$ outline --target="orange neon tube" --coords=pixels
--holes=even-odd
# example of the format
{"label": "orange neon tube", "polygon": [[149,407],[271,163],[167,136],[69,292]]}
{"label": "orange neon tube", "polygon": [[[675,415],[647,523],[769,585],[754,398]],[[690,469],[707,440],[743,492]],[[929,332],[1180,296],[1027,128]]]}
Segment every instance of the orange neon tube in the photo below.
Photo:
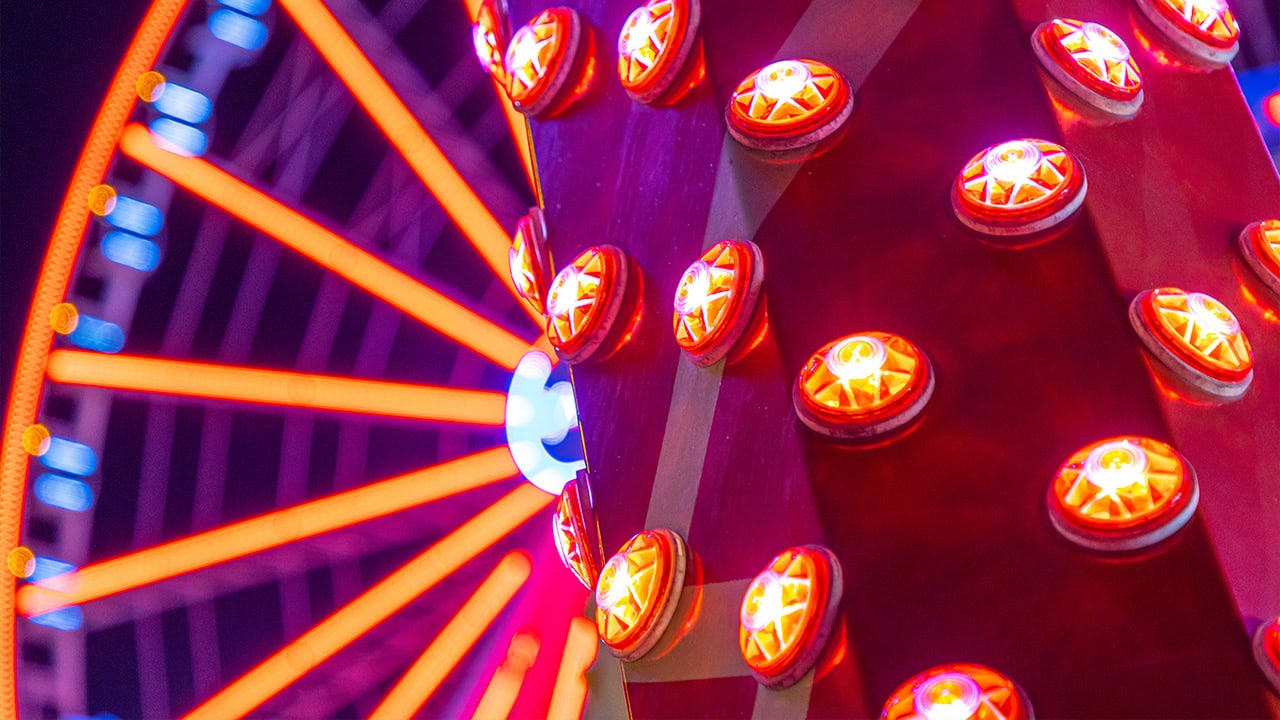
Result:
{"label": "orange neon tube", "polygon": [[434,693],[447,675],[470,649],[529,578],[532,566],[526,553],[518,551],[506,555],[495,569],[483,582],[371,714],[369,720],[410,720]]}
{"label": "orange neon tube", "polygon": [[58,383],[221,400],[255,403],[466,424],[500,426],[504,423],[505,397],[502,393],[320,375],[136,356],[106,354],[60,349],[50,355],[47,372],[50,379]]}
{"label": "orange neon tube", "polygon": [[535,633],[521,632],[513,636],[504,661],[495,671],[472,715],[472,720],[506,720],[510,715],[521,690],[528,670],[535,662],[540,646],[540,641]]}
{"label": "orange neon tube", "polygon": [[[157,147],[144,127],[135,124],[126,128],[119,146],[126,155],[261,231],[431,327],[508,369],[513,369],[529,344],[322,226],[203,159],[182,157]],[[502,276],[507,277],[506,250],[510,240],[504,239]]]}
{"label": "orange neon tube", "polygon": [[24,616],[36,615],[74,604],[84,603],[331,531],[424,504],[513,477],[519,473],[506,447],[498,447],[347,491],[83,567],[75,573],[59,577],[55,587],[28,584],[18,591],[18,609]]}
{"label": "orange neon tube", "polygon": [[524,115],[515,109],[507,95],[505,89],[497,79],[492,79],[494,90],[512,133],[512,137],[534,194],[538,206],[543,206],[543,201],[540,184],[537,179],[536,170],[528,133],[528,120]]}
{"label": "orange neon tube", "polygon": [[571,621],[564,651],[553,690],[547,714],[548,720],[581,720],[587,692],[586,672],[595,660],[598,647],[598,634],[593,622],[584,617],[574,617]]}
{"label": "orange neon tube", "polygon": [[[153,67],[187,0],[156,0],[149,6],[108,88],[74,170],[55,223],[28,312],[26,327],[17,357],[0,448],[0,552],[6,553],[19,544],[29,455],[22,449],[22,434],[36,419],[44,380],[45,366],[53,335],[48,319],[53,306],[63,301],[90,216],[86,202],[90,189],[103,181],[118,139],[136,99],[136,77]],[[16,717],[14,590],[16,579],[12,574],[0,572],[0,718]]]}
{"label": "orange neon tube", "polygon": [[320,0],[281,0],[280,5],[291,15],[298,26],[386,136],[497,275],[515,292],[507,267],[507,250],[511,244],[509,236],[386,81]]}
{"label": "orange neon tube", "polygon": [[242,717],[291,684],[304,674],[364,634],[528,520],[548,507],[556,498],[527,483],[521,485],[443,538],[434,545],[219,692],[190,713],[188,719],[224,720]]}

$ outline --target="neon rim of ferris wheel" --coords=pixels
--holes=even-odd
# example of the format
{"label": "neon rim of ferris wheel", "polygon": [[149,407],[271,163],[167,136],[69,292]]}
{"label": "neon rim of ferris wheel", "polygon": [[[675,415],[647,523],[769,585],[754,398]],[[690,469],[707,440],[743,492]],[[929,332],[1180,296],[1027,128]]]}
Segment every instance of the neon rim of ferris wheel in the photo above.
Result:
{"label": "neon rim of ferris wheel", "polygon": [[[122,207],[146,213],[104,182],[111,160],[120,154],[255,228],[508,371],[532,348],[547,346],[544,335],[528,341],[483,318],[204,158],[129,120],[138,99],[158,102],[163,84],[152,70],[189,3],[184,0],[156,0],[149,8],[112,81],[71,179],[41,270],[18,355],[0,455],[0,537],[11,562],[0,597],[0,677],[9,678],[0,694],[0,715],[16,715],[15,613],[30,617],[102,598],[520,475],[506,446],[500,446],[80,568],[69,574],[14,588],[30,564],[19,541],[29,462],[62,448],[37,416],[46,382],[237,402],[495,427],[503,425],[503,393],[239,367],[116,353],[112,333],[84,336],[113,343],[72,345],[85,330],[106,327],[64,300],[93,214],[110,223]],[[221,717],[246,714],[551,505],[555,497],[523,482],[507,494],[200,705],[191,717]],[[303,36],[324,49],[331,69],[381,127],[398,127],[387,138],[507,288],[514,293],[506,262],[510,238],[332,14],[318,0],[279,0]],[[486,619],[467,630],[452,620],[445,630],[479,636],[534,572],[527,555],[517,550],[502,559],[458,613]],[[436,688],[408,682],[408,674],[383,698],[382,705],[424,703]],[[450,668],[460,660],[459,647],[430,645],[414,665]],[[133,243],[124,257],[146,265],[145,244]],[[308,648],[306,663],[283,662],[299,656],[298,648]],[[181,85],[168,86],[169,98],[183,97]]]}

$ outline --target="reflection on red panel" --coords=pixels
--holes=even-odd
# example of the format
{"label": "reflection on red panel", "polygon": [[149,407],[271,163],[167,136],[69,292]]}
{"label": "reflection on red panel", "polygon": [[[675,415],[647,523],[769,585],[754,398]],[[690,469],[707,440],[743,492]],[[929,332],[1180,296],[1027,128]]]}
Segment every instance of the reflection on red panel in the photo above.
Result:
{"label": "reflection on red panel", "polygon": [[483,0],[480,4],[472,28],[472,36],[476,54],[482,68],[500,81],[505,83],[504,55],[510,34],[505,0]]}
{"label": "reflection on red panel", "polygon": [[675,612],[684,586],[687,563],[687,548],[680,535],[671,530],[657,529],[643,531],[630,539],[605,565],[600,574],[595,590],[597,631],[601,639],[614,655],[626,661],[638,660],[652,649],[667,628]]}
{"label": "reflection on red panel", "polygon": [[1280,296],[1280,219],[1269,219],[1249,224],[1240,234],[1239,241],[1241,251],[1246,261],[1258,276],[1271,290]]}
{"label": "reflection on red panel", "polygon": [[813,354],[802,368],[794,388],[793,401],[798,416],[804,424],[817,432],[837,439],[860,440],[885,435],[906,426],[920,413],[932,394],[934,378],[927,356],[915,345],[903,337],[885,332],[871,331],[843,337],[829,343]]}
{"label": "reflection on red panel", "polygon": [[646,104],[669,104],[678,100],[705,76],[701,42],[698,35],[701,13],[700,0],[649,0],[634,10],[624,24],[618,39],[618,73],[621,84],[633,99]]}
{"label": "reflection on red panel", "polygon": [[1027,720],[1034,717],[1030,704],[1014,682],[997,671],[981,665],[965,663],[953,663],[932,668],[913,677],[898,688],[886,702],[881,714],[882,720]]}
{"label": "reflection on red panel", "polygon": [[691,360],[699,366],[709,366],[728,356],[731,362],[741,356],[758,334],[751,331],[763,321],[760,298],[763,275],[763,259],[758,247],[749,241],[722,241],[714,246],[687,268],[678,285],[674,300],[673,328],[677,342]]}
{"label": "reflection on red panel", "polygon": [[626,253],[613,246],[604,245],[588,248],[557,274],[547,294],[548,335],[552,345],[565,361],[575,363],[606,359],[620,348],[629,337],[627,329],[638,312],[638,278],[632,278]]}
{"label": "reflection on red panel", "polygon": [[1067,88],[1093,106],[1105,111],[1121,115],[1132,115],[1140,108],[1143,96],[1141,74],[1124,41],[1113,31],[1099,24],[1063,18],[1056,18],[1039,26],[1033,36],[1033,49],[1047,71]]}
{"label": "reflection on red panel", "polygon": [[1201,389],[1223,397],[1238,397],[1248,389],[1253,377],[1253,361],[1251,347],[1234,314],[1221,302],[1203,293],[1189,292],[1174,287],[1163,287],[1140,293],[1131,303],[1129,313],[1131,323],[1147,348],[1179,378]]}
{"label": "reflection on red panel", "polygon": [[772,688],[785,688],[795,683],[813,668],[830,638],[843,590],[842,573],[837,559],[828,549],[818,546],[802,546],[788,549],[773,558],[765,569],[755,577],[745,592],[740,611],[739,643],[742,654],[753,674],[762,684]]}
{"label": "reflection on red panel", "polygon": [[1033,139],[1021,139],[1006,142],[987,148],[969,160],[959,174],[952,190],[953,204],[957,217],[970,228],[990,235],[1005,236],[1022,236],[1046,231],[1070,217],[1083,203],[1087,186],[1082,166],[1066,149],[1056,143]]}
{"label": "reflection on red panel", "polygon": [[742,80],[731,96],[726,112],[728,129],[735,139],[749,147],[769,151],[787,151],[813,145],[834,134],[852,113],[853,95],[848,82],[839,72],[824,63],[807,59],[777,61],[758,70]]}
{"label": "reflection on red panel", "polygon": [[509,271],[516,291],[520,298],[539,315],[544,314],[546,291],[550,270],[545,218],[540,208],[534,207],[518,221],[511,248],[508,253]]}
{"label": "reflection on red panel", "polygon": [[553,535],[557,551],[562,562],[588,590],[594,589],[599,572],[595,553],[592,546],[582,507],[577,480],[573,480],[566,484],[559,497],[553,519]]}
{"label": "reflection on red panel", "polygon": [[508,94],[513,104],[520,112],[540,118],[552,117],[564,111],[574,102],[584,96],[590,85],[594,70],[594,44],[590,29],[574,9],[558,7],[544,10],[527,24],[515,31],[504,57]]}
{"label": "reflection on red panel", "polygon": [[1238,51],[1239,27],[1226,0],[1136,0],[1142,12],[1173,44],[1199,58],[1213,62],[1228,63]]}
{"label": "reflection on red panel", "polygon": [[1168,537],[1185,525],[1195,511],[1199,494],[1195,474],[1185,460],[1167,444],[1145,437],[1126,436],[1105,439],[1080,448],[1065,461],[1052,482],[1048,495],[1050,517],[1057,529],[1068,539],[1089,549],[1105,551],[1128,551],[1150,546]]}

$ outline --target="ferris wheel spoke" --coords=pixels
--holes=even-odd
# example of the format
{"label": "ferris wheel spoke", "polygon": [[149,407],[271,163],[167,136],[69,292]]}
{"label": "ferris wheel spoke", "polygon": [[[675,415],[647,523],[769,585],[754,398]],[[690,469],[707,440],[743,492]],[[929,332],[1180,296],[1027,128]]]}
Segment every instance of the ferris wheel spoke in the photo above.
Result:
{"label": "ferris wheel spoke", "polygon": [[303,215],[205,160],[178,156],[156,146],[145,129],[137,124],[125,128],[119,145],[124,154],[222,209],[447,336],[508,369],[514,368],[530,345],[526,342]]}
{"label": "ferris wheel spoke", "polygon": [[343,492],[83,567],[77,571],[51,580],[48,584],[26,584],[17,593],[18,611],[25,616],[34,616],[76,604],[85,603],[294,542],[418,506],[511,478],[519,473],[505,445]]}
{"label": "ferris wheel spoke", "polygon": [[396,684],[370,716],[370,720],[407,720],[413,717],[434,693],[447,675],[485,632],[531,575],[532,565],[526,553],[515,551],[506,555]]}
{"label": "ferris wheel spoke", "polygon": [[582,715],[587,692],[586,672],[595,661],[599,643],[599,636],[593,623],[585,617],[576,616],[571,621],[547,712],[548,720],[578,720]]}
{"label": "ferris wheel spoke", "polygon": [[432,546],[206,701],[187,716],[187,720],[206,718],[213,720],[243,717],[315,667],[424,593],[551,504],[557,498],[528,484],[523,484],[448,534]]}
{"label": "ferris wheel spoke", "polygon": [[344,28],[320,0],[282,0],[281,5],[367,112],[476,249],[514,296],[516,290],[507,270],[507,256],[510,240],[506,232]]}
{"label": "ferris wheel spoke", "polygon": [[115,355],[60,349],[51,353],[46,370],[50,379],[57,383],[198,398],[273,405],[485,426],[500,426],[504,423],[505,397],[502,393],[273,370],[139,356]]}

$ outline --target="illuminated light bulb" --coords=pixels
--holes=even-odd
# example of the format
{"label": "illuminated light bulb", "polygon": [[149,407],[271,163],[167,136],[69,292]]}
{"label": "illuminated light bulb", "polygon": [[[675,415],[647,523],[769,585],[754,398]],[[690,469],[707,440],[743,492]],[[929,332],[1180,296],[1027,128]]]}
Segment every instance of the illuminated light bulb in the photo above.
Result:
{"label": "illuminated light bulb", "polygon": [[1047,498],[1051,523],[1067,539],[1087,549],[1104,552],[1136,550],[1154,545],[1175,533],[1189,521],[1198,503],[1199,491],[1194,472],[1184,458],[1168,445],[1154,439],[1136,436],[1102,439],[1077,450],[1060,467],[1049,487]]}
{"label": "illuminated light bulb", "polygon": [[1148,350],[1181,380],[1218,397],[1235,398],[1244,394],[1250,386],[1253,376],[1252,350],[1245,335],[1233,313],[1221,302],[1205,294],[1185,291],[1178,288],[1166,287],[1142,292],[1130,303],[1129,314],[1131,324]]}
{"label": "illuminated light bulb", "polygon": [[740,82],[732,94],[726,109],[726,122],[731,135],[742,144],[758,150],[778,152],[794,151],[814,145],[830,137],[845,123],[853,109],[853,93],[845,77],[829,66],[815,60],[795,59],[775,62],[756,71]]}
{"label": "illuminated light bulb", "polygon": [[723,241],[716,244],[686,269],[677,287],[674,299],[673,329],[677,342],[690,360],[697,365],[706,367],[726,358],[733,363],[748,352],[763,330],[764,311],[761,299],[764,268],[763,258],[758,247],[749,241]]}
{"label": "illuminated light bulb", "polygon": [[625,253],[613,246],[603,245],[587,249],[556,275],[547,294],[546,309],[549,341],[563,360],[575,364],[607,359],[627,342],[640,311],[639,282],[629,281],[630,263]]}
{"label": "illuminated light bulb", "polygon": [[656,529],[644,531],[631,538],[604,566],[596,583],[596,625],[599,636],[613,655],[625,661],[637,660],[652,650],[666,630],[676,610],[685,582],[688,549],[680,535],[671,530]]}
{"label": "illuminated light bulb", "polygon": [[1259,628],[1254,637],[1253,648],[1255,660],[1274,690],[1280,694],[1280,616],[1272,621],[1265,623]]}
{"label": "illuminated light bulb", "polygon": [[503,61],[507,92],[515,108],[522,113],[542,118],[554,117],[586,94],[593,78],[594,44],[589,27],[575,10],[564,7],[544,9],[528,23],[515,31],[507,48]]}
{"label": "illuminated light bulb", "polygon": [[960,673],[946,673],[927,680],[916,692],[916,706],[927,720],[967,720],[975,715],[979,707],[981,690],[972,678]]}
{"label": "illuminated light bulb", "polygon": [[1114,31],[1097,23],[1059,18],[1041,24],[1032,35],[1033,50],[1046,71],[1073,94],[1099,110],[1121,116],[1131,116],[1137,112],[1143,101],[1142,76],[1126,44]]}
{"label": "illuminated light bulb", "polygon": [[22,436],[22,442],[24,450],[33,457],[37,457],[47,453],[50,447],[52,435],[46,426],[42,424],[33,424],[26,429]]}
{"label": "illuminated light bulb", "polygon": [[78,327],[80,315],[76,307],[72,303],[63,302],[55,305],[50,312],[50,326],[54,332],[60,335],[66,335],[72,333]]}
{"label": "illuminated light bulb", "polygon": [[1280,219],[1269,219],[1252,223],[1244,228],[1239,237],[1239,245],[1246,262],[1271,291],[1280,297]]}
{"label": "illuminated light bulb", "polygon": [[91,188],[87,201],[90,211],[97,216],[106,216],[116,208],[117,193],[114,187],[109,185],[101,184]]}
{"label": "illuminated light bulb", "polygon": [[909,720],[913,718],[924,718],[928,720],[990,720],[998,717],[1004,720],[1030,720],[1034,715],[1031,705],[1017,684],[1002,674],[986,666],[968,663],[953,663],[935,667],[914,676],[901,685],[887,700],[881,712],[881,720]]}
{"label": "illuminated light bulb", "polygon": [[860,441],[883,436],[905,427],[920,414],[933,392],[934,378],[927,356],[916,346],[901,336],[882,332],[864,332],[840,338],[825,345],[812,355],[802,368],[793,391],[793,403],[800,421],[815,431],[838,440]]}
{"label": "illuminated light bulb", "polygon": [[1044,140],[1022,139],[997,144],[978,153],[962,168],[952,189],[953,207],[958,219],[969,228],[988,235],[1012,237],[1037,234],[1051,229],[1071,216],[1083,203],[1087,186],[1082,166],[1061,146]]}
{"label": "illuminated light bulb", "polygon": [[139,98],[144,102],[150,103],[159,99],[164,93],[166,86],[166,80],[164,75],[156,71],[148,71],[141,74],[135,84],[135,88]]}
{"label": "illuminated light bulb", "polygon": [[828,549],[819,546],[809,545],[790,548],[775,556],[766,568],[754,578],[746,590],[740,607],[739,648],[752,673],[761,684],[777,690],[792,685],[810,671],[818,661],[831,635],[843,589],[842,575],[838,560]]}
{"label": "illuminated light bulb", "polygon": [[485,72],[501,80],[505,77],[504,56],[510,34],[509,24],[505,0],[484,0],[479,5],[472,27],[473,46],[478,60]]}
{"label": "illuminated light bulb", "polygon": [[10,573],[19,578],[27,578],[35,571],[35,554],[28,548],[24,546],[19,546],[14,548],[8,553],[7,560],[7,567]]}
{"label": "illuminated light bulb", "polygon": [[699,82],[705,74],[701,41],[698,32],[701,16],[700,0],[648,0],[629,15],[619,35],[617,44],[619,80],[630,97],[645,104],[668,105],[675,102]]}
{"label": "illuminated light bulb", "polygon": [[540,315],[544,313],[547,300],[547,279],[550,274],[549,256],[545,217],[541,209],[534,207],[518,221],[508,256],[509,273],[517,294],[530,308]]}
{"label": "illuminated light bulb", "polygon": [[599,574],[592,541],[588,538],[588,529],[576,480],[571,480],[560,493],[553,519],[553,536],[558,553],[562,562],[588,590],[596,586]]}
{"label": "illuminated light bulb", "polygon": [[1239,49],[1239,25],[1225,0],[1136,0],[1140,10],[1166,37],[1178,47],[1196,57],[1209,62],[1224,64],[1230,62]]}

